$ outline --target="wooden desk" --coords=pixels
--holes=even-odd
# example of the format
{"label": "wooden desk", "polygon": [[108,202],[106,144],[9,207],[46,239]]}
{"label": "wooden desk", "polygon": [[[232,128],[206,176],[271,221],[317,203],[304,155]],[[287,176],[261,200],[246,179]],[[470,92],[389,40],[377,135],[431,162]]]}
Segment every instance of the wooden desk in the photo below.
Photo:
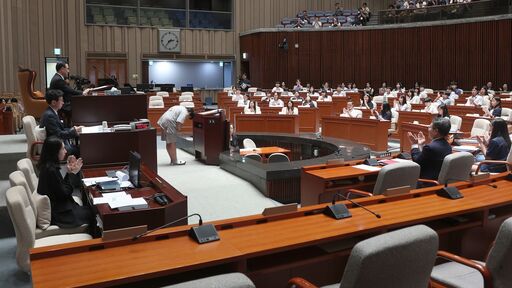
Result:
{"label": "wooden desk", "polygon": [[381,121],[374,119],[355,118],[343,117],[337,117],[326,117],[322,118],[322,135],[325,137],[330,137],[349,140],[365,145],[369,146],[372,150],[383,151],[387,150],[388,130],[390,127],[390,121]]}
{"label": "wooden desk", "polygon": [[235,132],[257,132],[280,133],[299,134],[299,116],[295,115],[255,115],[235,114]]}
{"label": "wooden desk", "polygon": [[[143,281],[148,286],[151,278],[160,277],[160,286],[207,275],[237,271],[247,274],[258,287],[284,287],[290,275],[305,277],[318,284],[323,285],[339,281],[343,267],[353,245],[359,241],[377,234],[417,224],[426,224],[437,232],[440,238],[440,248],[457,253],[466,252],[460,243],[472,239],[480,252],[488,249],[489,239],[493,239],[500,223],[512,213],[512,182],[498,179],[496,189],[484,185],[467,188],[459,187],[465,198],[454,201],[434,195],[439,186],[413,196],[407,195],[398,197],[370,197],[376,199],[363,199],[357,201],[380,214],[382,218],[378,219],[361,208],[349,208],[353,217],[337,221],[319,213],[325,205],[307,207],[293,213],[265,217],[258,215],[215,222],[221,240],[199,246],[186,235],[188,227],[167,228],[144,237],[138,241],[122,240],[106,243],[98,239],[60,245],[31,249],[32,280],[35,287],[80,286],[109,286]],[[320,248],[325,243],[339,246],[337,251],[331,252]],[[463,222],[448,221],[455,216],[460,216],[468,220]],[[487,218],[489,214],[495,215],[494,219]]]}
{"label": "wooden desk", "polygon": [[0,135],[15,134],[14,122],[13,113],[12,111],[3,111],[4,107],[0,107]]}
{"label": "wooden desk", "polygon": [[416,135],[420,132],[421,132],[425,135],[426,141],[425,143],[430,143],[431,141],[428,130],[429,129],[429,125],[421,124],[405,123],[401,123],[399,127],[399,131],[398,131],[400,142],[400,151],[403,152],[403,151],[408,152],[411,150],[411,145],[408,136],[408,132],[410,132]]}
{"label": "wooden desk", "polygon": [[[156,193],[164,193],[169,200],[169,204],[162,206],[157,203],[153,200],[147,200],[149,207],[145,209],[140,209],[128,211],[120,211],[117,209],[111,209],[108,204],[102,204],[94,205],[91,198],[102,197],[101,192],[94,187],[85,188],[87,193],[90,206],[94,208],[99,220],[101,230],[108,230],[124,228],[143,225],[147,225],[150,230],[183,217],[187,215],[187,197],[182,194],[166,181],[145,165],[141,165],[140,183],[142,184],[142,188],[129,189],[126,192],[132,195],[132,198],[141,197],[148,197],[152,196]],[[105,170],[119,169],[121,167],[110,167],[106,168],[84,169],[84,177],[96,177],[105,176]],[[173,226],[186,225],[187,220],[183,220]]]}
{"label": "wooden desk", "polygon": [[415,121],[416,121],[420,124],[430,125],[432,121],[438,115],[433,115],[429,113],[425,112],[402,111],[401,111],[400,110],[397,122],[397,126],[398,130],[400,129],[400,125],[403,123],[411,123]]}
{"label": "wooden desk", "polygon": [[456,105],[449,105],[448,108],[449,114],[452,115],[463,116],[467,114],[482,114],[483,112],[481,107],[470,106]]}
{"label": "wooden desk", "polygon": [[72,121],[73,125],[80,125],[89,126],[101,124],[103,121],[107,121],[111,125],[127,123],[136,119],[146,119],[147,117],[148,97],[144,94],[132,94],[128,95],[120,95],[90,96],[73,96],[71,100],[72,110]]}
{"label": "wooden desk", "polygon": [[148,129],[125,131],[110,132],[90,133],[84,133],[80,134],[80,154],[84,161],[84,167],[123,165],[129,160],[129,151],[135,151],[139,153],[143,162],[152,170],[157,171],[156,136],[156,130],[152,128]]}
{"label": "wooden desk", "polygon": [[460,131],[464,132],[469,134],[471,131],[475,120],[478,119],[483,119],[487,120],[491,122],[493,120],[492,119],[488,117],[478,116],[472,116],[464,115],[460,116],[462,119],[462,121]]}
{"label": "wooden desk", "polygon": [[320,120],[319,109],[317,108],[302,107],[298,107],[299,113],[299,132],[304,133],[315,133],[319,131],[319,124]]}

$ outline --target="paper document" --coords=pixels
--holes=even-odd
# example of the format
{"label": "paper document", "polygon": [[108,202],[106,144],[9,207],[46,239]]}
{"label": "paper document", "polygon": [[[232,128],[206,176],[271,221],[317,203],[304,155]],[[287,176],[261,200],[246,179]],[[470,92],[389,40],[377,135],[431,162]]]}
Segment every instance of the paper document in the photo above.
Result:
{"label": "paper document", "polygon": [[452,150],[462,152],[473,152],[479,149],[477,148],[479,147],[464,145],[460,145],[462,146],[454,146],[453,145]]}
{"label": "paper document", "polygon": [[84,185],[89,186],[95,185],[98,183],[110,181],[115,180],[117,179],[115,178],[104,176],[102,177],[99,177],[83,178],[82,181],[84,184]]}
{"label": "paper document", "polygon": [[126,181],[128,181],[129,177],[129,175],[125,173],[124,173],[121,171],[116,171],[116,173],[115,174],[118,179],[118,180],[120,183]]}
{"label": "paper document", "polygon": [[379,171],[381,168],[377,166],[371,166],[363,164],[359,164],[361,165],[355,165],[352,167],[368,171]]}
{"label": "paper document", "polygon": [[97,133],[102,132],[104,131],[102,125],[97,125],[95,126],[83,127],[81,131],[81,133],[85,134],[90,133]]}

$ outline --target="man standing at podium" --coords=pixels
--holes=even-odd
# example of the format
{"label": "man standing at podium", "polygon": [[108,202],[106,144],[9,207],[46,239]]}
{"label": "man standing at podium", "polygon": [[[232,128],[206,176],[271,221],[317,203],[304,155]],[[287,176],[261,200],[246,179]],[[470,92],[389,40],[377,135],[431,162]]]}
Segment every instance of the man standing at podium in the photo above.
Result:
{"label": "man standing at podium", "polygon": [[181,129],[187,117],[192,120],[194,116],[193,108],[187,108],[183,106],[177,105],[168,109],[160,118],[157,123],[161,128],[161,137],[162,141],[166,141],[166,149],[168,153],[171,160],[170,165],[183,165],[187,162],[183,160],[178,161],[177,158],[176,145],[178,133]]}

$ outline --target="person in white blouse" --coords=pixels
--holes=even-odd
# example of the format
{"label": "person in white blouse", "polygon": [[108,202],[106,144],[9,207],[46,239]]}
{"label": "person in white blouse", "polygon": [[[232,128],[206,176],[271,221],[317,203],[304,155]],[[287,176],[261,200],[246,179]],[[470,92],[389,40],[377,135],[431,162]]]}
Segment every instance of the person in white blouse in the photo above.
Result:
{"label": "person in white blouse", "polygon": [[322,91],[328,92],[332,92],[332,89],[330,87],[328,82],[325,82],[322,86]]}
{"label": "person in white blouse", "polygon": [[449,98],[450,94],[450,92],[448,91],[446,91],[442,93],[438,92],[435,100],[434,103],[436,103],[438,106],[442,104],[449,105],[454,105],[454,102]]}
{"label": "person in white blouse", "polygon": [[326,94],[326,92],[322,92],[320,96],[318,97],[317,101],[319,101],[332,102],[332,98],[331,96]]}
{"label": "person in white blouse", "polygon": [[294,105],[293,101],[288,101],[286,107],[283,107],[280,113],[278,114],[291,115],[298,115],[298,108],[294,106]]}
{"label": "person in white blouse", "polygon": [[269,107],[284,107],[284,103],[279,97],[277,93],[274,93],[272,98],[269,103]]}
{"label": "person in white blouse", "polygon": [[424,101],[425,107],[420,111],[425,112],[432,114],[436,114],[438,113],[437,109],[437,105],[435,103],[434,104],[430,98],[425,98]]}
{"label": "person in white blouse", "polygon": [[336,90],[333,92],[333,96],[340,96],[344,97],[346,96],[346,92],[344,91],[342,86],[340,85],[338,85]]}
{"label": "person in white blouse", "polygon": [[244,94],[243,97],[243,99],[238,101],[237,106],[240,107],[244,107],[248,105],[250,100],[248,95],[246,94]]}
{"label": "person in white blouse", "polygon": [[321,28],[322,26],[322,24],[318,17],[315,17],[313,22],[312,23],[313,28]]}
{"label": "person in white blouse", "polygon": [[312,107],[311,108],[317,107],[317,103],[311,99],[310,95],[308,94],[305,99],[302,103],[302,106]]}
{"label": "person in white blouse", "polygon": [[342,114],[341,112],[340,117],[358,118],[362,118],[363,113],[360,110],[354,109],[352,101],[348,101],[347,103],[347,107],[343,109]]}
{"label": "person in white blouse", "polygon": [[242,94],[241,93],[240,89],[236,89],[235,93],[232,97],[232,101],[236,101],[237,102],[244,99]]}
{"label": "person in white blouse", "polygon": [[261,114],[261,111],[259,107],[258,106],[256,101],[252,100],[253,101],[249,101],[249,103],[244,109],[244,114]]}
{"label": "person in white blouse", "polygon": [[394,111],[398,112],[405,111],[411,111],[411,106],[407,103],[406,98],[404,95],[401,95],[398,100],[395,100],[394,103]]}
{"label": "person in white blouse", "polygon": [[275,85],[275,87],[273,87],[272,92],[273,93],[277,92],[280,93],[284,91],[282,87],[279,86],[282,85],[278,82],[276,82]]}
{"label": "person in white blouse", "polygon": [[423,99],[428,98],[428,94],[427,93],[425,90],[424,86],[420,86],[419,89],[419,95],[420,99]]}
{"label": "person in white blouse", "polygon": [[383,95],[385,97],[392,97],[391,88],[387,87],[386,86],[385,91]]}
{"label": "person in white blouse", "polygon": [[472,88],[471,95],[468,97],[465,105],[468,106],[482,106],[484,98],[480,95],[478,93],[476,86]]}

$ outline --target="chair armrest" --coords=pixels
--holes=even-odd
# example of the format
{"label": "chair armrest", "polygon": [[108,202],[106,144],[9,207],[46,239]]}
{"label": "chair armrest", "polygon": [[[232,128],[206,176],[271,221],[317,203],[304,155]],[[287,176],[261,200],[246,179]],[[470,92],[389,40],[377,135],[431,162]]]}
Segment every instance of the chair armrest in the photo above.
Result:
{"label": "chair armrest", "polygon": [[418,179],[418,182],[422,182],[429,183],[437,185],[440,185],[438,181],[429,179],[420,179],[422,178]]}
{"label": "chair armrest", "polygon": [[438,252],[437,256],[460,264],[471,268],[476,270],[483,276],[484,280],[484,287],[487,288],[492,288],[492,279],[491,275],[489,271],[485,266],[480,264],[476,262],[460,256],[450,253],[446,251],[438,251]]}
{"label": "chair armrest", "polygon": [[478,164],[476,169],[475,174],[478,174],[480,171],[481,165],[484,164],[506,164],[507,170],[508,171],[510,171],[510,166],[512,166],[512,163],[510,162],[505,161],[501,160],[485,160],[483,161],[482,161]]}
{"label": "chair armrest", "polygon": [[373,196],[373,194],[369,192],[364,191],[356,189],[349,189],[346,197],[350,199],[350,194],[354,194],[365,197],[369,197]]}
{"label": "chair armrest", "polygon": [[36,141],[32,143],[30,150],[30,158],[35,161],[39,160],[39,156],[36,156],[35,150],[37,149],[35,148],[39,146],[37,145],[43,145],[43,142],[39,141]]}
{"label": "chair armrest", "polygon": [[317,288],[317,286],[302,278],[298,277],[294,277],[288,281],[288,287],[291,288]]}

